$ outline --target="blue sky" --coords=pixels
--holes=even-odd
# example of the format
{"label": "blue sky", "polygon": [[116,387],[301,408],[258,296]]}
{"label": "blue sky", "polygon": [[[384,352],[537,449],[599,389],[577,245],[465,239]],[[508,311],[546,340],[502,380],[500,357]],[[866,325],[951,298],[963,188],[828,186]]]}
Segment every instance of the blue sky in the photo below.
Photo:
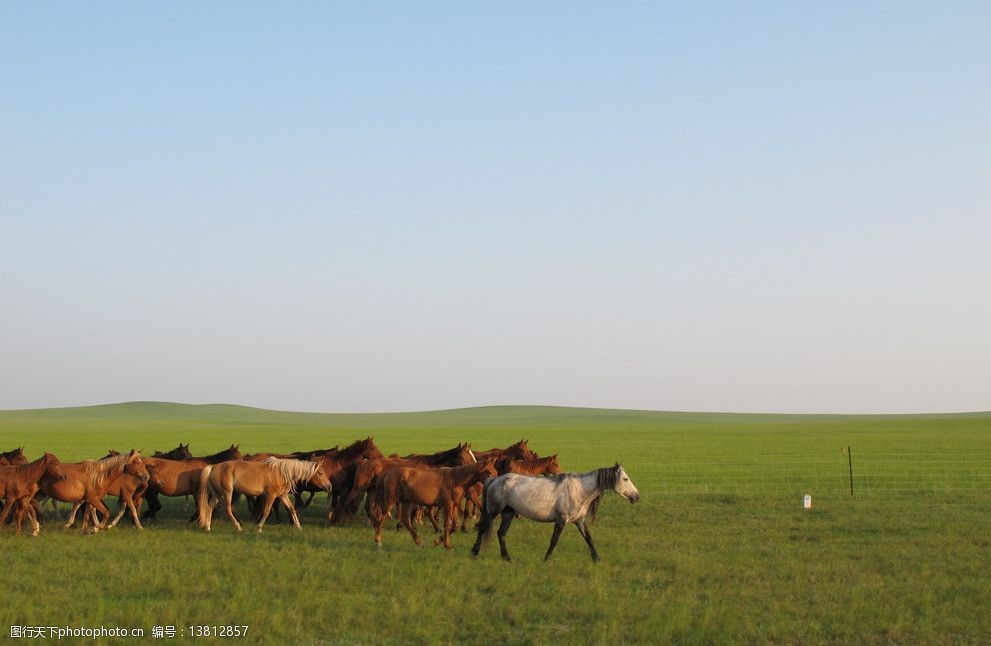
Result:
{"label": "blue sky", "polygon": [[862,412],[991,409],[991,300],[986,295],[991,269],[991,6],[985,3],[834,5],[708,3],[703,6],[555,4],[333,6],[200,3],[68,5],[24,2],[0,5],[0,408],[86,404],[139,399],[238,403],[277,408],[335,411],[411,410],[501,403],[531,403],[692,410]]}

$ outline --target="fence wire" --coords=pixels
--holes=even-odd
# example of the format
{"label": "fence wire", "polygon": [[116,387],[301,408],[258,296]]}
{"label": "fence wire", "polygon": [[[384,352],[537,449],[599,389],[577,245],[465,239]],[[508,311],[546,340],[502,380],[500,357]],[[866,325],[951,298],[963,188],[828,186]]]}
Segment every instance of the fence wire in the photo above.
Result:
{"label": "fence wire", "polygon": [[[851,474],[847,455],[839,452],[827,454],[700,455],[679,459],[669,456],[659,465],[657,459],[644,456],[627,460],[625,464],[643,494],[791,494],[850,495]],[[991,492],[991,455],[955,453],[897,453],[881,454],[859,453],[854,448],[852,477],[854,496],[882,495],[889,493],[968,492]]]}

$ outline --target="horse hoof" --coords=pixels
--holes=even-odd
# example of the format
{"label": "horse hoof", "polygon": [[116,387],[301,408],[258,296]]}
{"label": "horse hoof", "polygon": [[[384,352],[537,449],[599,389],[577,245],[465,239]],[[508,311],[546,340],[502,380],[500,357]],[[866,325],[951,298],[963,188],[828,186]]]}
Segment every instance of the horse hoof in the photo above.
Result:
{"label": "horse hoof", "polygon": [[508,556],[503,556],[502,559],[507,562],[512,562],[512,559]]}

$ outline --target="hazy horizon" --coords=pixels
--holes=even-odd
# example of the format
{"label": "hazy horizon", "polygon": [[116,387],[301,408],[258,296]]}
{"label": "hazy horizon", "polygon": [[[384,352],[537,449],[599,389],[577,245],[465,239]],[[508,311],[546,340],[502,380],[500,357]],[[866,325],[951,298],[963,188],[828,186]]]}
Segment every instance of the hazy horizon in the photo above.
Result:
{"label": "hazy horizon", "polygon": [[677,6],[528,5],[468,6],[65,5],[10,3],[0,6],[0,367],[0,410],[104,404],[140,400],[232,404],[291,411],[398,412],[509,404],[678,411],[813,413],[935,413],[991,410],[991,256],[991,5],[803,6],[785,4]]}

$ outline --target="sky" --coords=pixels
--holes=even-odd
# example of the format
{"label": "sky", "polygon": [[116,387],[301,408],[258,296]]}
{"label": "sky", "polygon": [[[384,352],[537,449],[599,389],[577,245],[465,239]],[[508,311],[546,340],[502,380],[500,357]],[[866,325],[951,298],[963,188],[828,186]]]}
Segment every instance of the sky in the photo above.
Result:
{"label": "sky", "polygon": [[83,3],[10,2],[0,4],[0,409],[158,400],[318,411],[404,411],[502,404],[540,404],[669,410],[861,413],[991,410],[991,3],[899,3]]}

